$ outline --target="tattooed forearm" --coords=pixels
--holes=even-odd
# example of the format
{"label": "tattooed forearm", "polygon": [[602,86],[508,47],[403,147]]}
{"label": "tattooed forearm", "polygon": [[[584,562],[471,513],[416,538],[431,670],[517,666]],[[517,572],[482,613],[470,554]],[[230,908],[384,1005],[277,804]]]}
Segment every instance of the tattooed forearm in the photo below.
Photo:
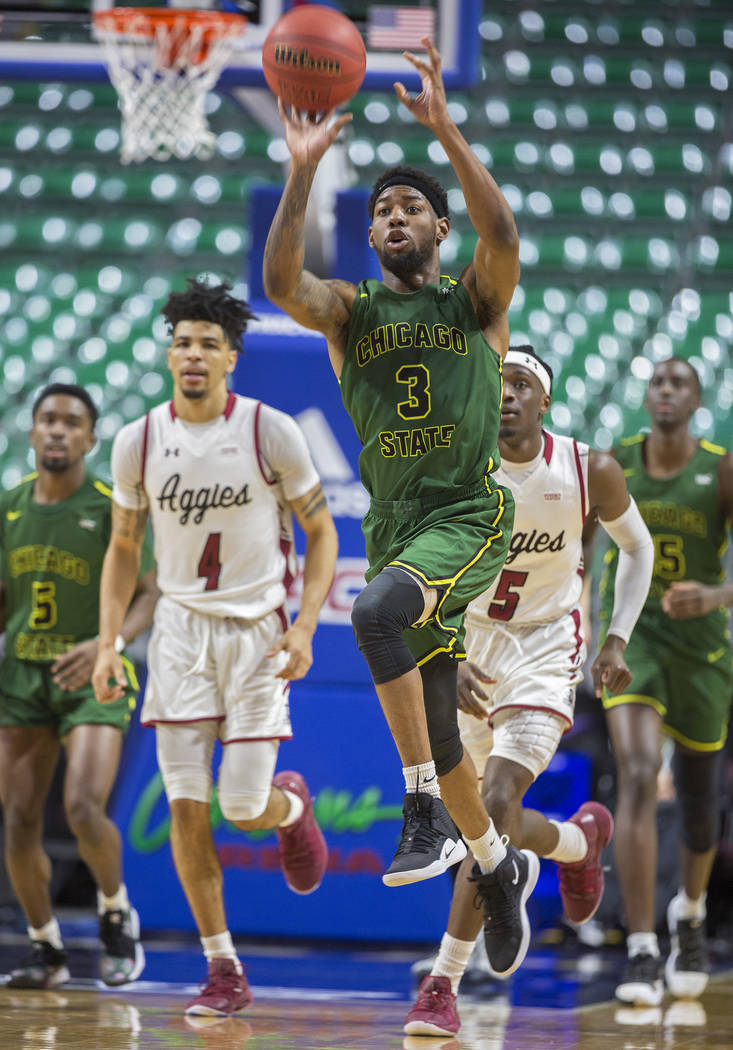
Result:
{"label": "tattooed forearm", "polygon": [[147,510],[139,510],[123,508],[116,503],[113,508],[112,523],[113,532],[118,538],[130,540],[138,544],[142,542],[148,514]]}

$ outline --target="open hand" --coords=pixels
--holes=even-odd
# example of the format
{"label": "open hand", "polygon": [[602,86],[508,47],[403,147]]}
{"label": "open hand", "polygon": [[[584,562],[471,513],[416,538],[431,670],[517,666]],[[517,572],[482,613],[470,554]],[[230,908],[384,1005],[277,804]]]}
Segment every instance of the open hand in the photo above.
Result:
{"label": "open hand", "polygon": [[96,638],[78,644],[59,656],[54,662],[51,667],[54,683],[64,691],[72,692],[86,685],[90,682],[97,654],[98,643]]}
{"label": "open hand", "polygon": [[125,672],[122,658],[115,650],[113,646],[107,646],[99,650],[92,676],[92,683],[96,698],[101,703],[109,703],[122,698],[130,689]]}
{"label": "open hand", "polygon": [[488,695],[482,687],[482,683],[492,684],[496,681],[488,675],[472,662],[464,661],[458,665],[458,709],[480,720],[486,720],[487,713],[485,704],[489,701]]}
{"label": "open hand", "polygon": [[269,659],[281,652],[288,653],[288,662],[274,677],[290,680],[300,679],[305,676],[313,662],[312,649],[312,632],[305,628],[298,625],[297,621],[287,630],[277,643],[270,648],[266,655]]}
{"label": "open hand", "polygon": [[316,165],[338,136],[343,127],[353,119],[353,113],[345,113],[333,119],[335,111],[329,111],[317,116],[287,106],[278,98],[278,112],[285,128],[286,143],[294,162],[310,165]]}
{"label": "open hand", "polygon": [[413,98],[401,82],[395,82],[394,87],[397,97],[410,111],[420,123],[434,130],[448,118],[447,102],[441,69],[441,56],[429,38],[425,37],[421,41],[427,52],[428,63],[406,50],[403,55],[416,69],[421,77],[422,84],[420,93]]}

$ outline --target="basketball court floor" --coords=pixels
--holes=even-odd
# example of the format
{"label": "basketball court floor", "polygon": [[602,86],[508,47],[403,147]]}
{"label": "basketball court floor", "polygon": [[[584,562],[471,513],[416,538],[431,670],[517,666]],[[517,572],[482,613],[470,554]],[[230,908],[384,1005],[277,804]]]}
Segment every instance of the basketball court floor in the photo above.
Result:
{"label": "basketball court floor", "polygon": [[[0,987],[0,1049],[5,1050],[166,1050],[170,1048],[203,1048],[261,1050],[677,1050],[730,1050],[733,1046],[733,971],[715,973],[701,1001],[676,1001],[667,996],[659,1009],[625,1007],[613,1001],[613,990],[624,962],[620,949],[588,949],[580,946],[532,949],[520,971],[507,982],[475,985],[459,1000],[462,1025],[458,1038],[405,1037],[401,1028],[415,988],[409,967],[424,951],[401,948],[319,947],[301,943],[268,945],[237,942],[241,957],[247,963],[256,1003],[243,1015],[233,1018],[187,1018],[183,1011],[203,975],[202,958],[194,942],[146,939],[147,965],[142,980],[121,990],[98,988],[94,975],[96,948],[93,925],[86,919],[67,938],[73,982],[56,991],[18,991]],[[0,938],[3,967],[11,968],[27,950],[23,935],[5,932]]]}

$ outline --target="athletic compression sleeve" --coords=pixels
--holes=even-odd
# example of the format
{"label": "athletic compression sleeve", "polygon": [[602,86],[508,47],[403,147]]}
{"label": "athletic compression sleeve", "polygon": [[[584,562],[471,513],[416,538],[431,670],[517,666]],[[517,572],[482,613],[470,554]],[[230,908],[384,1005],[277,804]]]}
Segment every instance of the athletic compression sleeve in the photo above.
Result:
{"label": "athletic compression sleeve", "polygon": [[600,521],[601,525],[620,550],[615,581],[614,602],[608,634],[614,634],[627,642],[647,598],[654,564],[654,548],[651,536],[639,512],[635,501],[631,498],[629,506],[620,516],[610,522]]}

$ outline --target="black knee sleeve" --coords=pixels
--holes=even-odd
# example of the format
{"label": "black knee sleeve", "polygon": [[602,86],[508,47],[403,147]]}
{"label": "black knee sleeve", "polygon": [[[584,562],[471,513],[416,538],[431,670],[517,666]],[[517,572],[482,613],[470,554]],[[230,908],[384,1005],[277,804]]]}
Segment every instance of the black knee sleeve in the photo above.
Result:
{"label": "black knee sleeve", "polygon": [[416,662],[402,637],[403,631],[419,620],[424,610],[424,596],[417,582],[403,570],[389,566],[377,575],[356,598],[352,609],[351,620],[357,644],[365,658],[375,684],[381,684],[397,678],[416,667]]}
{"label": "black knee sleeve", "polygon": [[434,657],[421,667],[425,708],[432,755],[438,776],[448,773],[459,764],[463,755],[463,750],[457,722],[457,662],[444,653]]}
{"label": "black knee sleeve", "polygon": [[680,807],[682,828],[682,841],[689,850],[696,853],[705,853],[717,844],[719,834],[721,751],[695,756],[676,750],[673,761],[673,770],[677,795]]}

